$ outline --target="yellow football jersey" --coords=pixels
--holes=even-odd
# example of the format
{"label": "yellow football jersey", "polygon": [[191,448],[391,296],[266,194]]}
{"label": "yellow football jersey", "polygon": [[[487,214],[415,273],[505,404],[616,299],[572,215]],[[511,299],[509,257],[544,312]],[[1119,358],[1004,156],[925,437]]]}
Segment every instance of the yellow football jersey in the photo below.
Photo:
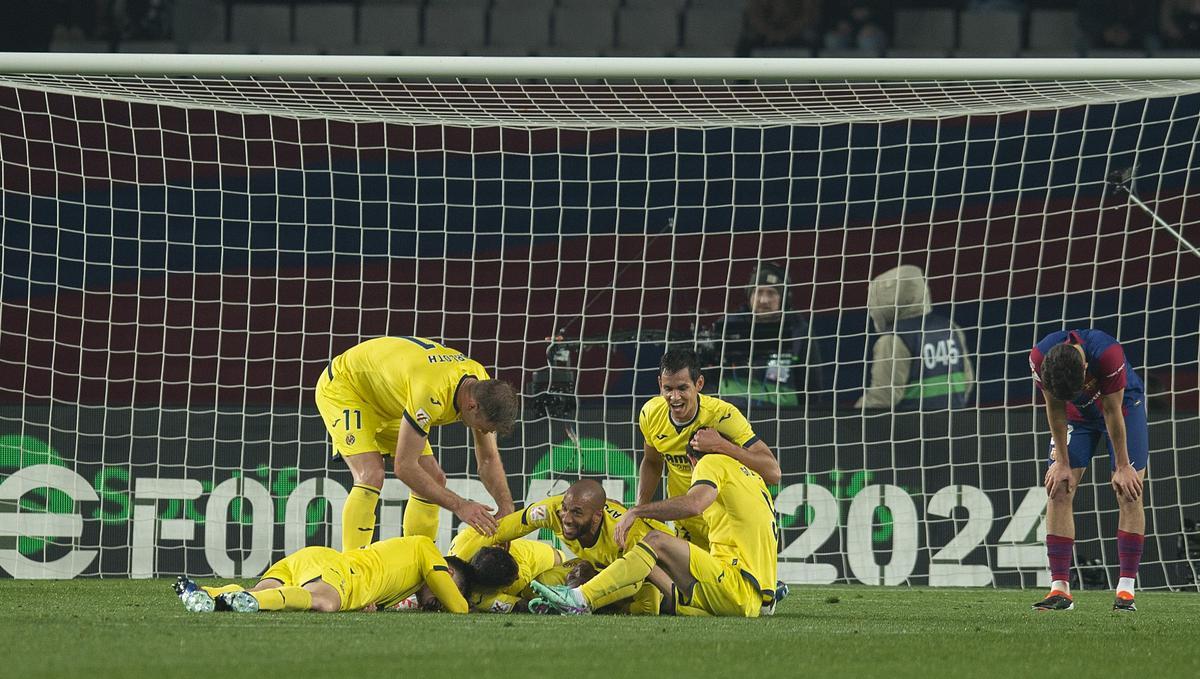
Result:
{"label": "yellow football jersey", "polygon": [[[452,546],[451,553],[463,559],[469,559],[482,547],[497,545],[516,540],[538,529],[550,529],[576,557],[587,560],[599,569],[606,567],[623,555],[625,550],[621,549],[614,538],[613,528],[627,510],[622,504],[612,500],[607,500],[598,537],[595,544],[585,548],[576,540],[567,540],[562,533],[562,524],[559,516],[564,496],[559,495],[547,498],[528,506],[522,511],[507,515],[501,519],[496,533],[491,538],[483,536],[467,525],[461,529]],[[652,529],[671,534],[671,530],[664,524],[655,520],[637,519],[629,533],[626,545],[630,549]]]}
{"label": "yellow football jersey", "polygon": [[702,513],[708,528],[709,554],[736,567],[761,591],[765,602],[773,598],[776,579],[778,545],[776,535],[775,512],[770,494],[760,475],[732,458],[718,454],[710,454],[702,457],[697,463],[692,475],[693,485],[704,484],[717,488],[717,499]]}
{"label": "yellow football jersey", "polygon": [[639,424],[644,440],[664,457],[667,470],[666,497],[672,497],[685,494],[692,484],[692,468],[686,452],[687,446],[696,431],[704,427],[712,428],[739,446],[746,447],[759,440],[745,416],[733,405],[717,398],[700,394],[696,415],[688,423],[678,424],[671,420],[668,401],[660,396],[650,400],[642,407],[639,417]]}
{"label": "yellow football jersey", "polygon": [[450,578],[446,561],[431,539],[423,535],[384,540],[353,551],[341,553],[341,562],[326,572],[325,578],[341,576],[345,583],[341,589],[349,600],[343,600],[342,610],[357,610],[374,603],[384,609],[410,596],[427,582],[447,610],[466,612],[467,604]]}
{"label": "yellow football jersey", "polygon": [[363,400],[374,408],[382,420],[398,420],[403,417],[424,436],[431,426],[443,425],[460,419],[455,399],[459,387],[468,376],[487,381],[489,377],[482,365],[458,351],[422,337],[381,337],[363,342],[334,358],[327,370],[330,380],[345,380]]}
{"label": "yellow football jersey", "polygon": [[549,545],[533,540],[520,539],[510,542],[508,550],[518,567],[517,577],[512,584],[498,590],[486,591],[472,591],[468,601],[472,610],[481,612],[510,613],[518,601],[531,599],[537,594],[532,591],[530,584],[534,579],[560,566],[562,561],[561,553]]}

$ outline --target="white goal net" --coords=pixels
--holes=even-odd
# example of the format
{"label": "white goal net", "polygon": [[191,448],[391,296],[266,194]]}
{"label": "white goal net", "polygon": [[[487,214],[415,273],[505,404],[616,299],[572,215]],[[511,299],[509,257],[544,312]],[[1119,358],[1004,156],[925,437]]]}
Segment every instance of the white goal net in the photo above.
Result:
{"label": "white goal net", "polygon": [[[1118,338],[1145,384],[1151,420],[1144,587],[1194,588],[1200,557],[1200,261],[1195,149],[1200,120],[1200,80],[1132,76],[1138,65],[1051,63],[1049,73],[1080,73],[1077,79],[1040,79],[1045,70],[1001,60],[956,80],[953,62],[909,65],[916,76],[862,78],[883,63],[858,59],[841,75],[813,76],[807,61],[745,60],[724,76],[706,60],[443,60],[441,72],[420,58],[269,59],[50,55],[46,68],[0,63],[0,571],[14,577],[257,575],[275,558],[304,544],[335,544],[350,473],[330,453],[311,390],[331,357],[368,337],[398,335],[434,338],[469,354],[525,394],[523,422],[501,446],[517,503],[560,491],[579,475],[602,478],[611,495],[632,503],[641,444],[636,409],[656,393],[657,361],[668,346],[696,347],[708,366],[706,392],[738,402],[780,460],[780,577],[794,583],[1035,586],[1046,580],[1043,476],[1049,438],[1026,361],[1033,344],[1054,330],[1095,326]],[[1083,587],[1110,587],[1116,579],[1116,506],[1102,449],[1076,497],[1075,575]],[[933,318],[962,330],[905,363],[906,384],[871,390],[874,346],[888,328],[932,329]],[[434,433],[435,448],[456,492],[485,499],[462,426]],[[873,279],[901,266],[921,277],[913,317],[904,303],[869,304]],[[379,537],[397,536],[407,490],[390,478],[382,495]],[[784,307],[781,317],[748,312],[756,285],[775,289]],[[441,546],[457,528],[443,511]]]}

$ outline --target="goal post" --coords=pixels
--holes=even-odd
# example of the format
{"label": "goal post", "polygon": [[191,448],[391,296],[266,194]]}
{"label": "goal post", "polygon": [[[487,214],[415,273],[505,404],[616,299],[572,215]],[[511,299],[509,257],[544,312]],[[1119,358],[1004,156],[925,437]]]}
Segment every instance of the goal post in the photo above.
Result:
{"label": "goal post", "polygon": [[[0,54],[0,571],[11,577],[258,575],[272,559],[305,544],[335,544],[350,474],[332,458],[311,390],[332,355],[379,334],[431,337],[468,353],[525,394],[522,423],[501,448],[517,502],[537,500],[583,475],[600,478],[613,497],[632,502],[642,444],[635,420],[639,404],[654,396],[658,360],[666,346],[698,347],[710,363],[706,393],[745,401],[754,428],[779,457],[780,577],[793,583],[1036,586],[1046,579],[1041,479],[1049,436],[1029,378],[1028,351],[1054,329],[1097,326],[1119,339],[1148,388],[1151,444],[1143,588],[1195,588],[1200,547],[1200,259],[1195,151],[1200,130],[1200,60],[642,59]],[[880,330],[867,303],[872,279],[903,264],[921,272],[933,315],[958,325],[964,339],[913,359],[936,366],[969,359],[970,380],[922,389],[963,390],[962,408],[933,403],[908,412],[859,407]],[[1102,452],[1077,493],[1076,571],[1084,588],[1116,583],[1116,509]],[[778,290],[790,328],[740,344],[731,333],[755,283]],[[434,446],[456,492],[485,501],[463,427],[435,429]],[[398,535],[407,489],[389,478],[382,494],[378,537]],[[737,378],[742,369],[786,386],[754,397]],[[439,542],[445,548],[455,525],[444,511]]]}

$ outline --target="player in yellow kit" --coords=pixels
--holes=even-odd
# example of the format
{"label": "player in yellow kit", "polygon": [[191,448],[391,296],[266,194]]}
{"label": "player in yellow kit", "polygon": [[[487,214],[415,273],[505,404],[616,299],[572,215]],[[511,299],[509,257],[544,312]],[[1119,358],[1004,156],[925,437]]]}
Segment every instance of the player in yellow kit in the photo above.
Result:
{"label": "player in yellow kit", "polygon": [[527,612],[527,602],[535,596],[529,585],[534,580],[551,584],[564,584],[571,567],[565,565],[562,553],[550,545],[533,540],[519,539],[509,543],[507,550],[500,547],[485,547],[478,550],[470,560],[471,572],[471,594],[467,599],[472,611],[498,613]]}
{"label": "player in yellow kit", "polygon": [[488,535],[495,530],[497,519],[485,505],[462,498],[445,487],[445,476],[427,440],[429,428],[461,420],[473,433],[480,478],[499,508],[497,517],[513,512],[513,504],[495,437],[512,429],[519,409],[518,395],[508,383],[490,379],[483,367],[460,352],[422,337],[384,337],[365,341],[333,359],[316,384],[316,403],[332,439],[336,453],[345,460],[355,480],[342,512],[342,550],[356,549],[370,543],[374,533],[376,506],[384,478],[384,457],[394,456],[394,474],[412,491],[404,509],[403,528],[404,536],[423,535],[436,538],[439,506],[449,509],[467,524]]}
{"label": "player in yellow kit", "polygon": [[[604,568],[621,557],[626,551],[615,539],[613,529],[626,513],[626,508],[618,502],[607,499],[603,487],[593,479],[581,479],[572,485],[564,495],[550,497],[530,505],[520,512],[502,518],[494,535],[484,536],[470,528],[461,529],[450,550],[450,554],[469,560],[483,547],[501,545],[543,528],[551,530],[575,556],[591,563],[598,569]],[[633,614],[658,614],[661,598],[660,590],[653,583],[670,592],[670,584],[661,571],[656,571],[650,582],[611,594],[597,608],[631,597],[634,597],[628,611]],[[628,530],[632,536],[631,545],[652,530],[670,530],[664,523],[639,519],[629,523]]]}
{"label": "player in yellow kit", "polygon": [[180,577],[174,588],[190,611],[232,610],[239,612],[314,610],[324,612],[349,611],[389,607],[426,587],[446,611],[457,613],[469,612],[465,596],[468,592],[466,569],[455,568],[438,551],[432,540],[424,536],[388,539],[351,552],[342,552],[326,547],[304,547],[269,567],[255,586],[248,590],[236,584],[219,587],[199,587],[187,577]]}
{"label": "player in yellow kit", "polygon": [[[692,484],[692,467],[688,458],[688,443],[697,435],[704,450],[729,456],[758,473],[768,485],[779,484],[781,473],[779,463],[767,445],[759,439],[742,413],[734,406],[718,398],[700,394],[705,383],[696,354],[690,350],[670,350],[661,359],[659,377],[660,395],[650,400],[641,408],[639,426],[645,442],[644,455],[639,467],[638,506],[653,501],[665,466],[667,470],[666,498],[684,496]],[[700,516],[675,520],[676,534],[707,551],[709,544],[705,523]]]}
{"label": "player in yellow kit", "polygon": [[[580,587],[548,586],[535,582],[531,586],[541,596],[530,604],[535,606],[543,602],[565,613],[589,614],[608,593],[642,582],[657,565],[661,567],[675,584],[675,605],[677,614],[756,617],[774,604],[777,550],[774,504],[761,476],[730,456],[707,453],[693,444],[693,484],[686,494],[630,509],[613,530],[617,542],[630,547],[623,556]],[[676,520],[699,515],[705,520],[711,546],[707,552],[681,538],[653,530],[636,542],[630,529],[638,519]]]}

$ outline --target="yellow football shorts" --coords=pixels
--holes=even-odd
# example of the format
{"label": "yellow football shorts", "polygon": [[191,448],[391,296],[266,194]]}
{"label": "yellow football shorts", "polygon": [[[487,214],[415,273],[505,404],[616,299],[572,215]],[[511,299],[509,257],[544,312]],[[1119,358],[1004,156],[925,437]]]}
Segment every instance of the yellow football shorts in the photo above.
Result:
{"label": "yellow football shorts", "polygon": [[[316,387],[315,402],[333,442],[335,456],[340,455],[346,457],[369,452],[378,452],[385,456],[394,456],[397,447],[399,431],[402,420],[384,420],[371,405],[365,402],[348,381],[333,378],[328,368],[322,372]],[[432,449],[427,438],[421,455],[433,455]]]}
{"label": "yellow football shorts", "polygon": [[677,590],[677,615],[704,615],[739,617],[759,617],[762,603],[762,594],[732,563],[719,559],[693,544],[690,547],[689,571],[696,582],[690,594]]}
{"label": "yellow football shorts", "polygon": [[316,546],[310,546],[301,549],[271,565],[259,580],[272,579],[281,581],[284,586],[302,586],[318,578],[338,591],[344,609],[350,600],[350,588],[347,578],[349,569],[344,562],[342,553],[332,548]]}
{"label": "yellow football shorts", "polygon": [[708,527],[706,522],[702,516],[696,516],[673,521],[676,536],[692,544],[707,553],[710,545],[708,539]]}

